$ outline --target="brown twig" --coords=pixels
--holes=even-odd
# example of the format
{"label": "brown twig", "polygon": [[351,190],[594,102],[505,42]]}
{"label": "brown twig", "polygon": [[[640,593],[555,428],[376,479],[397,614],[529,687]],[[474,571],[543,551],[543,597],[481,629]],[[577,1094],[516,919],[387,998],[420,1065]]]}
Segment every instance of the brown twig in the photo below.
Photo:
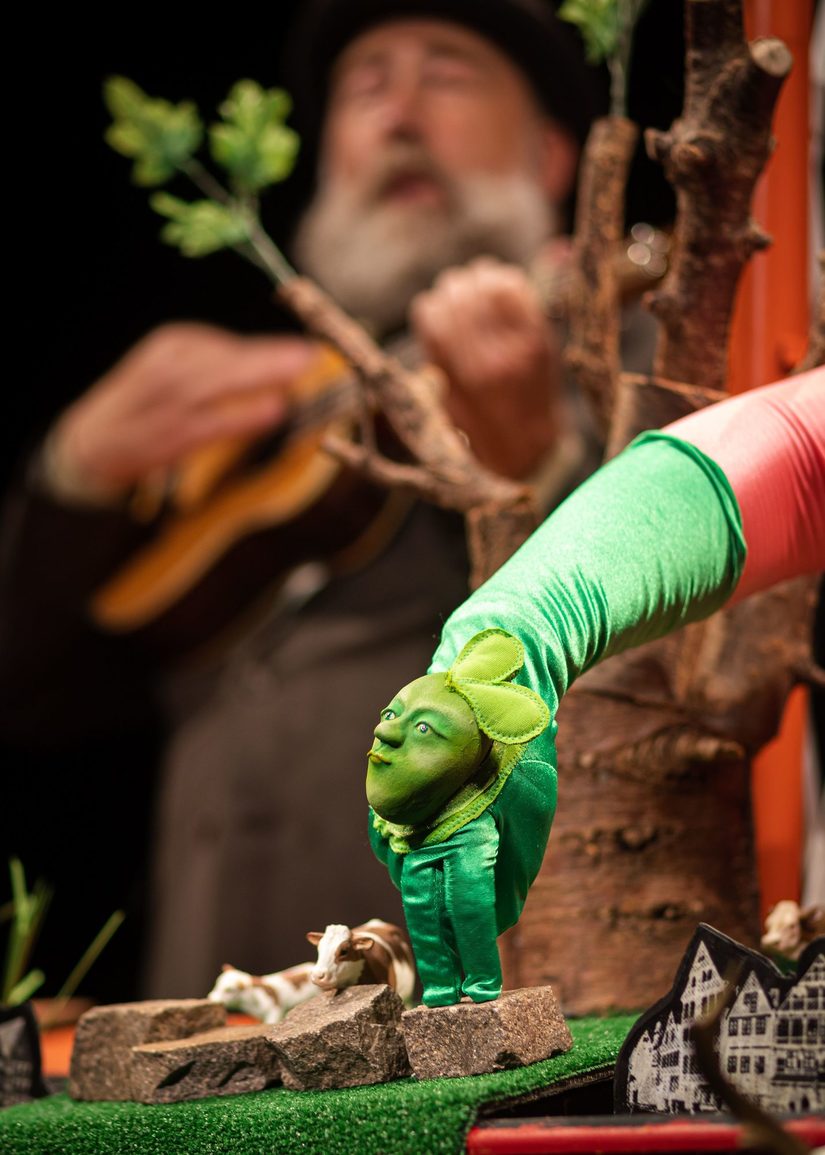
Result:
{"label": "brown twig", "polygon": [[737,986],[742,970],[741,965],[735,973],[727,978],[726,987],[706,1016],[696,1020],[690,1028],[689,1034],[694,1046],[697,1064],[702,1075],[711,1089],[734,1116],[745,1124],[748,1133],[746,1141],[748,1146],[780,1155],[806,1155],[809,1149],[781,1126],[773,1117],[744,1095],[725,1077],[720,1067],[716,1044],[719,1026],[726,1011],[730,1009],[736,996]]}
{"label": "brown twig", "polygon": [[570,332],[565,352],[565,362],[591,403],[601,436],[606,438],[620,371],[619,322],[620,291],[615,259],[624,228],[624,192],[630,163],[638,135],[637,125],[624,118],[613,115],[596,121],[589,134],[582,162],[577,203],[572,283],[569,308]]}
{"label": "brown twig", "polygon": [[661,427],[699,409],[704,408],[724,398],[725,394],[697,385],[682,384],[633,373],[621,373],[619,381],[604,458],[609,459],[619,452],[642,431]]}
{"label": "brown twig", "polygon": [[296,276],[280,288],[278,293],[310,330],[328,340],[355,369],[370,402],[380,409],[416,465],[402,465],[381,457],[371,445],[345,446],[337,441],[330,442],[330,449],[350,465],[384,484],[400,484],[416,490],[437,505],[462,512],[467,519],[471,564],[471,585],[478,585],[498,569],[536,527],[539,518],[530,489],[482,468],[446,415],[429,374],[410,372],[376,345],[363,328],[348,316],[312,281]]}
{"label": "brown twig", "polygon": [[772,150],[771,115],[782,84],[792,65],[791,53],[781,41],[767,38],[748,45],[744,40],[741,0],[687,0],[687,50],[685,110],[666,133],[650,129],[644,134],[649,155],[662,164],[678,198],[671,267],[660,289],[649,295],[648,303],[663,326],[654,364],[654,375],[723,390],[727,374],[727,339],[734,294],[743,266],[750,256],[771,240],[749,217],[754,186]]}

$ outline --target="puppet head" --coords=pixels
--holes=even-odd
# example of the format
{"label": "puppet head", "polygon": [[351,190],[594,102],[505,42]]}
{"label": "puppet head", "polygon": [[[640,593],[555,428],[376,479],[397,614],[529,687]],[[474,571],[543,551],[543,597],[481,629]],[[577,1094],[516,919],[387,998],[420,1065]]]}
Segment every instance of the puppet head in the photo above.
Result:
{"label": "puppet head", "polygon": [[550,718],[548,707],[534,691],[509,681],[525,662],[522,642],[501,630],[491,629],[477,634],[466,644],[448,672],[425,675],[402,688],[382,712],[368,756],[367,798],[378,816],[392,823],[414,826],[431,821],[461,789],[474,778],[486,783],[497,771],[497,748],[523,745],[542,732]]}

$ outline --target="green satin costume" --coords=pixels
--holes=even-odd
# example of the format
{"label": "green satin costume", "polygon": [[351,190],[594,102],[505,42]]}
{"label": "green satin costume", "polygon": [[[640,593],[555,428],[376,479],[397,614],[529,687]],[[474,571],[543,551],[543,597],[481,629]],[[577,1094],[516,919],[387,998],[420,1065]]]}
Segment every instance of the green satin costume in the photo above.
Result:
{"label": "green satin costume", "polygon": [[530,887],[542,863],[556,804],[556,713],[560,699],[578,675],[605,658],[710,615],[731,596],[744,566],[745,548],[738,505],[728,481],[715,462],[689,443],[662,432],[645,433],[577,489],[497,573],[475,592],[448,618],[430,670],[447,670],[468,641],[482,631],[496,626],[522,640],[526,661],[514,680],[535,690],[550,707],[552,723],[528,745],[485,810],[440,841],[392,838],[386,824],[370,812],[370,835],[373,848],[399,888],[427,1005],[445,1005],[466,995],[478,1002],[497,997],[502,987],[496,937],[518,920]]}

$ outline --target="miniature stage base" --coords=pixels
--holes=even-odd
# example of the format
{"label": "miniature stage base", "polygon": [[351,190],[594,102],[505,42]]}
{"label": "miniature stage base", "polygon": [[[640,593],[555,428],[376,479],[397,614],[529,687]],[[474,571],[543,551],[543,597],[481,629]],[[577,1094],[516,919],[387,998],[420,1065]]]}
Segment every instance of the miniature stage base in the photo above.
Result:
{"label": "miniature stage base", "polygon": [[441,1008],[419,1007],[405,1013],[402,1021],[407,1052],[414,1075],[419,1079],[483,1074],[531,1064],[570,1049],[573,1041],[551,986],[505,991],[498,999],[482,1003],[464,1002]]}
{"label": "miniature stage base", "polygon": [[480,1113],[493,1115],[502,1105],[539,1096],[562,1104],[568,1090],[594,1081],[603,1086],[609,1081],[621,1045],[634,1021],[632,1016],[570,1020],[574,1043],[570,1051],[539,1063],[471,1078],[424,1081],[407,1078],[353,1092],[294,1092],[283,1089],[147,1107],[135,1102],[102,1103],[73,1101],[60,1094],[0,1110],[0,1148],[4,1155],[125,1155],[161,1155],[186,1151],[186,1155],[216,1155],[216,1150],[227,1152],[323,1151],[324,1155],[351,1155],[355,1152],[380,1152],[384,1155],[409,1155],[413,1152],[463,1153],[469,1132]]}

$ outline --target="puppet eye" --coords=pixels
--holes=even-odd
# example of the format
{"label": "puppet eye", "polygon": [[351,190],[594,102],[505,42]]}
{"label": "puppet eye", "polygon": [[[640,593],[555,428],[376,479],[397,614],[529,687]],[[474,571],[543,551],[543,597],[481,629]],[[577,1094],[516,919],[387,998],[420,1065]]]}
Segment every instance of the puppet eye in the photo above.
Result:
{"label": "puppet eye", "polygon": [[388,721],[393,719],[397,716],[394,710],[388,708],[382,712],[381,716],[383,721]]}
{"label": "puppet eye", "polygon": [[425,734],[430,732],[430,727],[427,723],[422,721],[417,724],[416,728],[420,733]]}

